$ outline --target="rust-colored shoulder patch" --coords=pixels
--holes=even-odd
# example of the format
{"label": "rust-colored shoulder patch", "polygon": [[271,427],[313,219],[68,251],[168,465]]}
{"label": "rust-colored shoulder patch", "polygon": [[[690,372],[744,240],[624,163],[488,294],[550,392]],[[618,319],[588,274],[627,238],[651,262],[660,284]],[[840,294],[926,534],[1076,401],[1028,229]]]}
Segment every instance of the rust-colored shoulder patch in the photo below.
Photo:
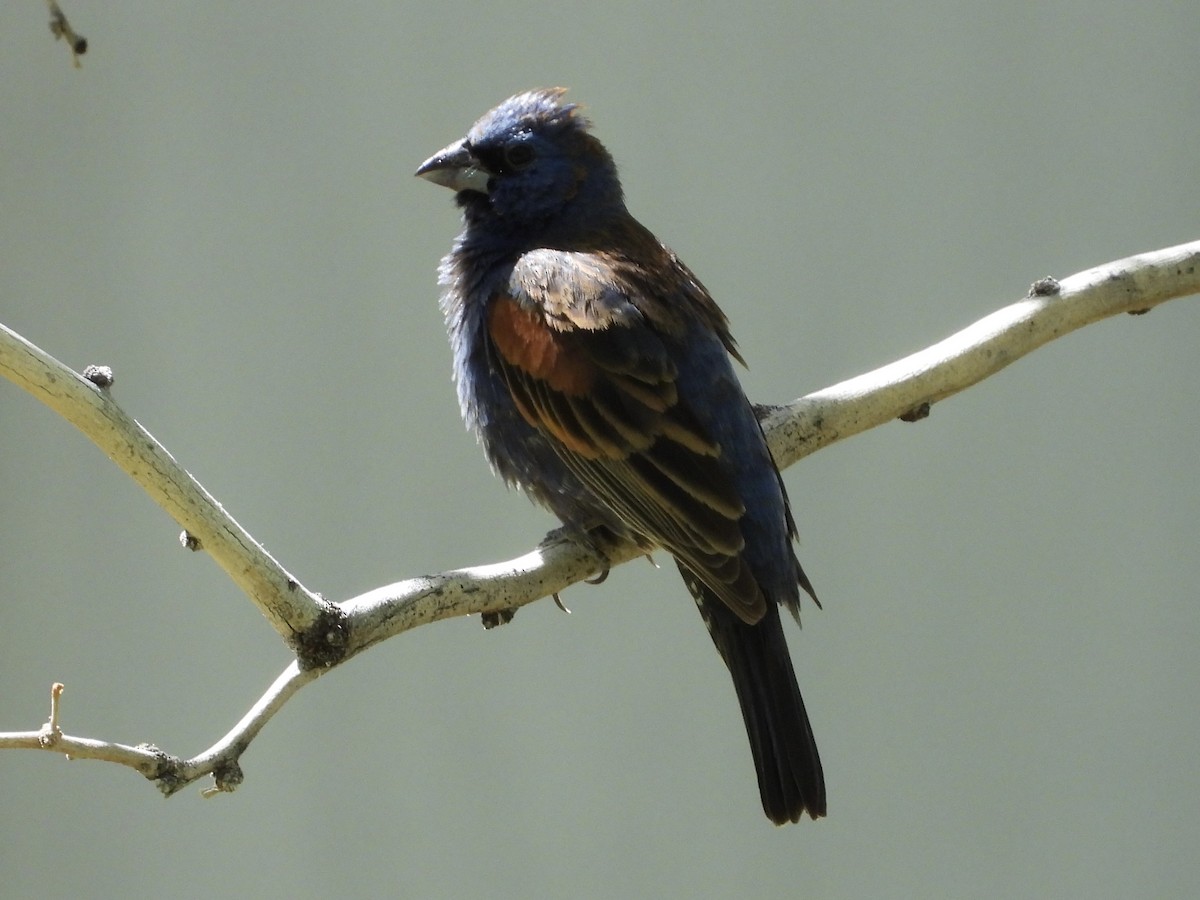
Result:
{"label": "rust-colored shoulder patch", "polygon": [[578,351],[571,353],[569,338],[563,333],[550,328],[537,312],[523,308],[514,298],[501,292],[492,300],[488,314],[488,331],[494,345],[506,363],[547,384],[551,389],[570,396],[583,396],[593,387],[597,374],[594,364]]}

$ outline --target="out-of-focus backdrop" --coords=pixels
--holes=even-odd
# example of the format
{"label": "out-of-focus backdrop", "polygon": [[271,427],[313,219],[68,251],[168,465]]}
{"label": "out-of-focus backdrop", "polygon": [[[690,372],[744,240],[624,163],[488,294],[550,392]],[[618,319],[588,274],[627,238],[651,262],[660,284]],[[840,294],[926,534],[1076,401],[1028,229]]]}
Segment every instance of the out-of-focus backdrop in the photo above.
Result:
{"label": "out-of-focus backdrop", "polygon": [[[849,4],[443,3],[273,4],[68,0],[64,11],[92,43],[80,71],[48,33],[41,3],[4,4],[0,17],[0,320],[72,366],[113,365],[118,399],[305,584],[335,600],[407,576],[512,557],[532,547],[553,522],[493,478],[457,417],[434,274],[459,225],[448,192],[412,178],[414,167],[511,92],[567,84],[620,164],[631,209],[692,266],[729,314],[751,368],[743,381],[754,400],[778,402],[917,350],[1022,295],[1031,281],[1200,236],[1200,18],[1188,3],[925,3],[890,9]],[[806,566],[826,605],[788,635],[829,778],[829,819],[775,830],[763,817],[732,687],[676,574],[636,563],[566,594],[571,617],[542,602],[490,634],[474,619],[441,623],[386,643],[303,691],[243,757],[247,782],[234,794],[203,802],[194,787],[167,801],[129,770],[32,752],[0,754],[0,875],[6,897],[284,897],[1181,896],[1199,891],[1200,497],[1196,444],[1200,420],[1200,308],[1194,298],[1077,332],[935,409],[920,425],[892,424],[817,454],[787,472]],[[208,558],[178,548],[178,527],[72,428],[16,387],[0,382],[0,729],[33,729],[46,718],[50,682],[65,681],[64,726],[74,733],[197,753],[229,729],[290,658],[279,640]]]}

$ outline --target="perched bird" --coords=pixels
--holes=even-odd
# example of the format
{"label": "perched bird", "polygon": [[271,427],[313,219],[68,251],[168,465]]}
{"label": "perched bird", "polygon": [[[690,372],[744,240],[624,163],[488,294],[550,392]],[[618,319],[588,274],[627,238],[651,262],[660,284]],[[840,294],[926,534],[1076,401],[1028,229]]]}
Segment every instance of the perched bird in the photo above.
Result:
{"label": "perched bird", "polygon": [[561,88],[516,94],[480,118],[465,137],[426,160],[415,174],[454,191],[465,225],[440,268],[441,299],[453,352],[454,372],[462,415],[478,435],[495,472],[548,508],[581,537],[599,528],[648,550],[660,546],[673,556],[734,682],[754,758],[764,812],[776,824],[825,815],[826,797],[821,764],[782,630],[780,605],[798,617],[800,588],[816,598],[793,550],[795,529],[784,487],[756,417],[734,373],[730,358],[741,361],[723,313],[691,271],[627,211],[614,161]]}

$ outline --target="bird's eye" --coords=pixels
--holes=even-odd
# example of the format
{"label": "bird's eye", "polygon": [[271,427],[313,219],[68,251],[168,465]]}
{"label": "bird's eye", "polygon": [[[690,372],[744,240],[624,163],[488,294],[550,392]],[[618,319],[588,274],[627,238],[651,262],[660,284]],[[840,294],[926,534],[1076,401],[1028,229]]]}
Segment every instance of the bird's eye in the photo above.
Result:
{"label": "bird's eye", "polygon": [[533,147],[526,143],[520,142],[504,147],[504,160],[507,166],[514,169],[520,169],[525,167],[533,161],[535,154]]}

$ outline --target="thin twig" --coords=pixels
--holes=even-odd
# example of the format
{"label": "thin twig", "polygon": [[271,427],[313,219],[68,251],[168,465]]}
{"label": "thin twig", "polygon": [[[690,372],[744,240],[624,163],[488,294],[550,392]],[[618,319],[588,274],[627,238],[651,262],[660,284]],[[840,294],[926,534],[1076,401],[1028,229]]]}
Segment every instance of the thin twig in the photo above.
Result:
{"label": "thin twig", "polygon": [[214,774],[214,785],[201,793],[205,797],[234,790],[241,781],[240,757],[250,743],[273,716],[298,690],[329,670],[317,668],[304,671],[293,661],[227,735],[202,753],[187,759],[168,754],[151,744],[128,745],[72,736],[63,733],[59,724],[59,700],[64,685],[57,683],[51,689],[51,719],[37,731],[0,733],[0,749],[42,749],[64,754],[67,759],[91,759],[111,762],[134,769],[156,783],[163,794],[169,796],[191,783],[209,774]]}
{"label": "thin twig", "polygon": [[65,687],[62,683],[56,682],[51,687],[51,702],[50,717],[46,724],[42,726],[40,744],[47,749],[51,749],[63,735],[59,723],[60,699]]}

